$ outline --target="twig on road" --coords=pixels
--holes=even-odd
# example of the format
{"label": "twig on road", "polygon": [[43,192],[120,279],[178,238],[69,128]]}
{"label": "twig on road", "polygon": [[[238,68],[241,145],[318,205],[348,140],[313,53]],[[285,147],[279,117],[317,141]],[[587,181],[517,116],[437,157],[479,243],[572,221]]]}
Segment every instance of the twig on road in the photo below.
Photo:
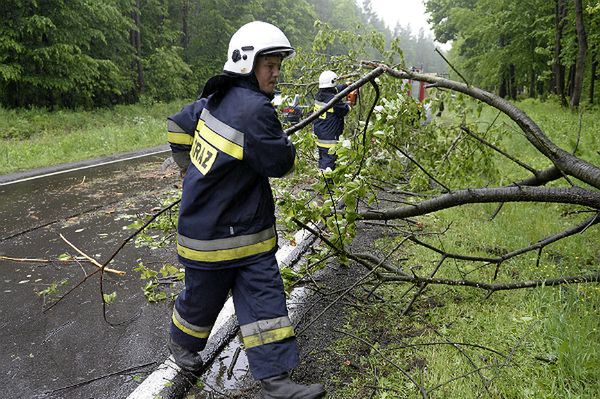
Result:
{"label": "twig on road", "polygon": [[116,274],[122,276],[126,274],[126,272],[114,269],[108,268],[106,268],[101,264],[93,258],[88,255],[78,248],[64,237],[61,232],[59,235],[63,241],[64,241],[81,255],[89,261],[100,269],[104,269],[104,271]]}

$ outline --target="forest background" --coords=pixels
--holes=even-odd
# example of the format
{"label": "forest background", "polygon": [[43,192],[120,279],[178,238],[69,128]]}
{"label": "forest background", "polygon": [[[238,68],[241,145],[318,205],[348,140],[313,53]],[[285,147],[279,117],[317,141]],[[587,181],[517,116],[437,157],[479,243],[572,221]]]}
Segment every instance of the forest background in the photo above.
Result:
{"label": "forest background", "polygon": [[[103,0],[94,2],[82,1],[9,1],[1,4],[0,51],[0,103],[5,107],[90,108],[120,104],[131,104],[142,100],[161,101],[196,97],[208,77],[220,72],[224,63],[229,38],[242,25],[253,20],[264,20],[282,28],[296,49],[309,49],[318,31],[315,21],[319,19],[334,28],[352,31],[359,36],[374,30],[380,32],[388,45],[393,38],[400,37],[408,61],[433,73],[447,70],[443,60],[435,54],[433,40],[422,32],[415,37],[406,27],[398,26],[391,32],[372,10],[368,1],[362,7],[352,0],[257,0],[247,1],[213,0],[200,1],[184,0]],[[345,45],[333,45],[325,51],[332,55],[347,52]],[[292,80],[294,76],[285,76],[283,80]]]}
{"label": "forest background", "polygon": [[[0,104],[4,107],[90,108],[119,104],[130,104],[146,99],[161,101],[194,97],[208,77],[221,71],[229,37],[240,25],[253,20],[264,20],[281,27],[296,48],[308,50],[319,30],[314,21],[319,20],[336,29],[347,30],[359,36],[374,31],[381,33],[388,47],[393,39],[399,40],[407,66],[416,66],[427,72],[445,73],[448,67],[434,51],[433,40],[422,31],[415,37],[408,27],[397,26],[391,31],[373,11],[369,0],[262,0],[242,1],[220,0],[103,0],[92,2],[77,0],[66,2],[55,0],[40,1],[6,0],[0,6]],[[512,0],[429,0],[425,2],[437,40],[443,43],[453,41],[454,45],[449,57],[473,84],[515,98],[519,95],[536,96],[550,93],[581,96],[584,84],[592,104],[599,57],[600,4],[593,0],[569,1],[565,0],[520,2]],[[348,47],[339,43],[324,49],[329,56],[348,52]],[[296,76],[285,76],[284,80],[292,81]],[[379,56],[374,49],[371,54],[375,60]]]}

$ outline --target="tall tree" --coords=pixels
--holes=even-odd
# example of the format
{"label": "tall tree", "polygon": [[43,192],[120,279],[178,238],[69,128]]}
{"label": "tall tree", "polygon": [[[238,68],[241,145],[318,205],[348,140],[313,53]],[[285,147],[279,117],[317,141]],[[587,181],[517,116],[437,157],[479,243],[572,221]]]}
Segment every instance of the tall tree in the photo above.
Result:
{"label": "tall tree", "polygon": [[570,104],[573,109],[579,106],[582,91],[586,56],[587,52],[587,38],[584,23],[582,0],[574,0],[575,6],[575,15],[578,44],[578,51],[575,69],[575,73],[573,91]]}
{"label": "tall tree", "polygon": [[133,62],[133,69],[135,70],[137,77],[137,89],[139,93],[143,93],[145,86],[142,63],[142,54],[141,35],[140,33],[141,29],[140,12],[141,4],[140,0],[135,0],[135,5],[131,13],[134,27],[131,30],[130,37],[132,46],[135,52],[135,58]]}
{"label": "tall tree", "polygon": [[5,0],[0,7],[0,34],[1,39],[0,56],[3,66],[0,71],[0,103],[8,107],[35,106],[56,107],[90,106],[121,101],[133,87],[128,75],[132,53],[128,38],[128,33],[131,23],[125,11],[125,1],[111,0],[92,2],[81,0],[64,1],[60,0],[50,0],[39,2],[20,0]]}
{"label": "tall tree", "polygon": [[554,39],[553,68],[553,92],[559,96],[560,96],[563,105],[566,105],[565,92],[565,85],[564,81],[565,77],[565,68],[561,61],[562,41],[564,25],[566,21],[567,9],[566,0],[555,0],[555,13],[554,24],[555,28]]}

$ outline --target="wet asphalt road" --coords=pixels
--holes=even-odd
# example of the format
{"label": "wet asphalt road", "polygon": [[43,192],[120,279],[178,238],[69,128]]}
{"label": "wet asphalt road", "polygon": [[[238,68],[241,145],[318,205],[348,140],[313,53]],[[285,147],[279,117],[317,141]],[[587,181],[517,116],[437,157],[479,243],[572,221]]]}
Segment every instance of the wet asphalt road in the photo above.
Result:
{"label": "wet asphalt road", "polygon": [[[88,262],[58,262],[60,254],[80,255],[61,238],[60,233],[74,245],[101,263],[110,256],[133,231],[125,228],[137,217],[154,213],[162,207],[158,199],[165,193],[179,188],[180,179],[174,169],[161,170],[161,165],[169,153],[149,157],[0,186],[0,257],[45,259],[51,263],[0,259],[1,281],[0,325],[2,332],[0,359],[0,398],[125,398],[137,387],[142,379],[167,357],[166,340],[168,322],[171,314],[170,301],[150,305],[144,297],[139,273],[133,270],[141,258],[146,266],[157,269],[166,262],[176,262],[172,245],[156,251],[128,244],[111,263],[111,267],[126,272],[124,276],[105,273],[102,285],[105,293],[117,292],[116,300],[104,312],[100,295],[99,273],[89,277],[97,268]],[[57,283],[59,294],[75,289],[53,308],[45,311],[56,297],[45,298],[37,293]]]}

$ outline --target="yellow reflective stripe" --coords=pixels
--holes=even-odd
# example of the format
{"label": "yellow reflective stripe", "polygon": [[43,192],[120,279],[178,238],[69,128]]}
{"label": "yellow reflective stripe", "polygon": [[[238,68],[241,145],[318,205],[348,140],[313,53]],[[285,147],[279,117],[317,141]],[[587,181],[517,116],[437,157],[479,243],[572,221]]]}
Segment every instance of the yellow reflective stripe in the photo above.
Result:
{"label": "yellow reflective stripe", "polygon": [[197,131],[200,136],[201,137],[214,147],[223,152],[239,160],[243,160],[243,147],[224,138],[210,129],[203,120],[199,120],[197,127]]}
{"label": "yellow reflective stripe", "polygon": [[205,262],[215,262],[233,260],[238,259],[272,250],[276,245],[277,241],[277,237],[273,237],[267,240],[254,244],[236,248],[208,251],[204,251],[196,250],[185,247],[178,243],[177,247],[179,255],[187,259]]}
{"label": "yellow reflective stripe", "polygon": [[210,330],[206,331],[196,331],[184,325],[179,321],[174,312],[172,316],[172,320],[175,326],[185,333],[191,336],[198,338],[204,339],[208,338],[210,334]]}
{"label": "yellow reflective stripe", "polygon": [[[324,108],[327,103],[323,103],[319,102],[314,104],[314,111],[318,111],[322,108]],[[334,111],[333,107],[329,108],[328,108],[326,112],[328,112],[333,113]]]}
{"label": "yellow reflective stripe", "polygon": [[191,145],[193,141],[193,137],[186,133],[184,133],[168,132],[167,138],[168,142],[174,144]]}
{"label": "yellow reflective stripe", "polygon": [[260,333],[242,338],[244,344],[246,349],[262,345],[279,341],[294,336],[294,330],[292,326],[288,326]]}
{"label": "yellow reflective stripe", "polygon": [[338,143],[322,143],[317,141],[317,145],[318,147],[327,148],[333,148]]}

